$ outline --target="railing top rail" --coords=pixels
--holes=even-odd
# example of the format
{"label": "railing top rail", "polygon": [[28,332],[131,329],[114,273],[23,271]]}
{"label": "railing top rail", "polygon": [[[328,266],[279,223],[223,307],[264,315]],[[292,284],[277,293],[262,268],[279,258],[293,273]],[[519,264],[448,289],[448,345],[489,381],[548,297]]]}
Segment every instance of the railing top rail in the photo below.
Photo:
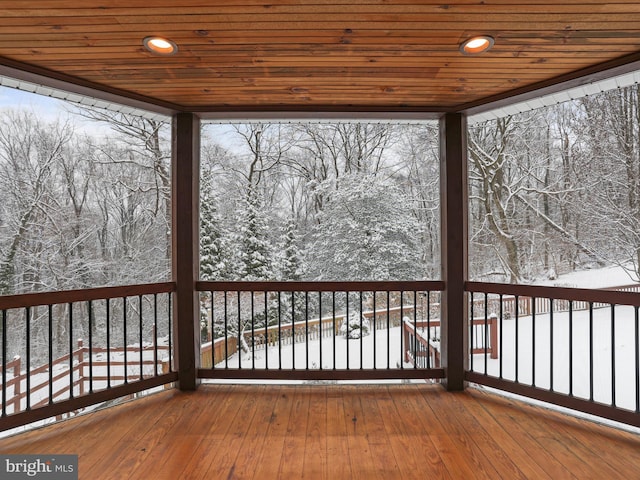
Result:
{"label": "railing top rail", "polygon": [[531,297],[590,302],[623,305],[640,306],[640,293],[609,290],[560,287],[506,284],[496,283],[472,282],[465,282],[465,290],[469,292],[478,293],[498,294],[515,295],[523,297]]}
{"label": "railing top rail", "polygon": [[316,282],[312,281],[304,282],[266,281],[247,282],[243,281],[198,281],[195,288],[199,291],[213,291],[276,292],[348,292],[371,291],[443,291],[446,284],[442,281],[357,281],[345,282],[323,281]]}
{"label": "railing top rail", "polygon": [[0,296],[0,310],[67,303],[84,301],[126,297],[159,293],[167,293],[175,291],[175,282],[165,282],[161,283],[132,285],[73,290],[32,293],[4,296]]}

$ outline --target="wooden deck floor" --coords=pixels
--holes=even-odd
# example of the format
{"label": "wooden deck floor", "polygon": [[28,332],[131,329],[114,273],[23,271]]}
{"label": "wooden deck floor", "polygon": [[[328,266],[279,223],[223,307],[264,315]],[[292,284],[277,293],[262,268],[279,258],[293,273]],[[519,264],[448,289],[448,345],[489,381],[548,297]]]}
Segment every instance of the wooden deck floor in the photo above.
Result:
{"label": "wooden deck floor", "polygon": [[79,454],[79,479],[300,479],[426,479],[515,478],[538,479],[637,479],[640,471],[640,436],[596,424],[471,388],[465,392],[449,393],[437,385],[406,385],[332,386],[323,385],[283,386],[202,385],[197,392],[187,393],[172,390],[0,441],[1,453]]}

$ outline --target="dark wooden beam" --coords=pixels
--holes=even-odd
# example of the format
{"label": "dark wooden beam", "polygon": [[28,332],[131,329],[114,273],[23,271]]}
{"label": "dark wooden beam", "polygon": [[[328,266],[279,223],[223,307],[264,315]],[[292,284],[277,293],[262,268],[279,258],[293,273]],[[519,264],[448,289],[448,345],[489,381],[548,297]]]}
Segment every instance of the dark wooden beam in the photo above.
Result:
{"label": "dark wooden beam", "polygon": [[468,320],[465,287],[467,276],[467,202],[468,198],[467,183],[467,147],[466,116],[462,114],[447,114],[440,121],[440,167],[441,189],[441,241],[442,275],[446,288],[442,295],[441,360],[446,373],[445,383],[447,390],[463,390],[465,385],[464,377],[468,362]]}
{"label": "dark wooden beam", "polygon": [[172,184],[172,244],[173,278],[176,283],[176,290],[174,306],[174,334],[176,338],[174,355],[179,375],[179,389],[184,390],[195,390],[198,384],[197,369],[199,365],[200,337],[199,330],[198,295],[195,288],[199,272],[199,242],[198,237],[199,215],[199,168],[200,146],[200,120],[196,115],[189,113],[179,113],[173,117]]}

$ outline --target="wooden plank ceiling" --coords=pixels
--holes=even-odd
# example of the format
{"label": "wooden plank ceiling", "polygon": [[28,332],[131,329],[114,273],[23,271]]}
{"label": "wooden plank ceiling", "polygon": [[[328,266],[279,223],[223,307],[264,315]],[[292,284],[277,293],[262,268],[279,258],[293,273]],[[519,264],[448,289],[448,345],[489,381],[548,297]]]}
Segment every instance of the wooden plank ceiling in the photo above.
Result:
{"label": "wooden plank ceiling", "polygon": [[[432,0],[340,0],[318,1],[290,0],[233,0],[216,2],[200,0],[13,0],[0,5],[0,64],[91,85],[196,112],[228,110],[355,110],[360,109],[440,111],[453,111],[538,85],[606,62],[623,63],[640,59],[640,3],[636,0],[599,1],[587,0],[520,2],[502,0],[437,2]],[[495,48],[480,57],[459,54],[459,42],[478,33],[495,37]],[[178,43],[179,53],[163,59],[146,51],[141,42],[148,35],[162,35]]]}

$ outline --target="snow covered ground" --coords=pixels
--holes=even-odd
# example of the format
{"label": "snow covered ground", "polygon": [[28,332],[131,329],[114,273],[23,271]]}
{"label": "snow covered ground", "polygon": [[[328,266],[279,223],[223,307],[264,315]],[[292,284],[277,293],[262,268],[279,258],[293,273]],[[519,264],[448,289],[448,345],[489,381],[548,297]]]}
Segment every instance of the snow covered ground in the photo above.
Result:
{"label": "snow covered ground", "polygon": [[594,289],[615,287],[618,286],[630,285],[635,283],[624,269],[618,266],[607,267],[595,269],[578,271],[560,275],[556,279],[552,280],[545,279],[534,282],[535,285],[552,286],[572,288],[589,288]]}
{"label": "snow covered ground", "polygon": [[[345,336],[327,337],[317,340],[308,341],[308,346],[303,343],[282,346],[280,350],[277,345],[256,349],[255,354],[249,353],[235,354],[229,357],[228,361],[217,364],[214,368],[238,368],[239,357],[241,359],[240,368],[303,369],[334,369],[372,369],[401,368],[401,326],[388,329],[376,330],[364,337],[348,340]],[[414,368],[411,364],[404,363],[404,368]]]}
{"label": "snow covered ground", "polygon": [[[536,386],[549,390],[553,379],[553,391],[568,394],[570,386],[570,345],[572,345],[573,395],[588,399],[593,384],[593,400],[610,405],[612,401],[612,372],[615,365],[615,402],[618,407],[634,410],[636,403],[636,359],[638,355],[635,334],[635,308],[626,306],[617,306],[615,310],[615,321],[613,325],[613,342],[616,347],[612,350],[611,308],[601,308],[593,310],[593,333],[590,337],[590,311],[573,312],[572,340],[570,344],[570,324],[568,312],[554,313],[552,329],[550,315],[535,315],[535,337],[533,333],[533,322],[531,316],[514,319],[502,320],[502,351],[497,359],[487,358],[487,374],[498,377],[502,365],[502,376],[508,380],[516,380],[516,351],[517,355],[517,382]],[[485,355],[474,355],[472,370],[484,374]],[[593,376],[589,371],[593,362]],[[593,349],[590,358],[590,345]],[[518,336],[516,344],[516,329]]]}

